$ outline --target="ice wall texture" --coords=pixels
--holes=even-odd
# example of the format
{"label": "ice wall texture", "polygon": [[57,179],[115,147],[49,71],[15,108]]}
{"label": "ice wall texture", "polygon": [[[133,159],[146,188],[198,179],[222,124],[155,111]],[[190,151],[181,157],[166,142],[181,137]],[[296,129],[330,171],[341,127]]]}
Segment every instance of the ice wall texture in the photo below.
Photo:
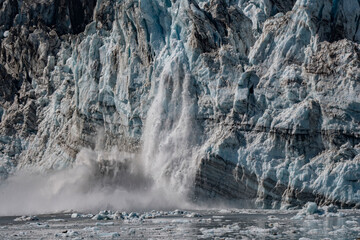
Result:
{"label": "ice wall texture", "polygon": [[[360,85],[360,44],[360,3],[356,0],[300,0],[296,1],[270,0],[139,0],[116,1],[50,0],[0,0],[0,11],[0,74],[1,153],[0,172],[3,178],[17,167],[36,166],[42,169],[61,169],[72,165],[78,152],[84,147],[95,148],[96,139],[101,138],[101,148],[105,150],[116,147],[121,151],[145,154],[145,164],[157,178],[170,178],[170,182],[183,183],[192,189],[192,198],[202,201],[222,199],[235,203],[249,199],[254,200],[258,206],[267,208],[302,204],[307,201],[315,201],[321,204],[335,203],[344,207],[360,207]],[[183,169],[193,169],[184,174]]]}

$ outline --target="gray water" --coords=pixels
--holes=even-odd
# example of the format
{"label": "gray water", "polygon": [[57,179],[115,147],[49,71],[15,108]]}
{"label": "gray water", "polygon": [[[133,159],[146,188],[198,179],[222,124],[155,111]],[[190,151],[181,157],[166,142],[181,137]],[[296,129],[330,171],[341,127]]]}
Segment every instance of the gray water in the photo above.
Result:
{"label": "gray water", "polygon": [[168,215],[168,212],[162,212],[159,217],[144,219],[140,218],[112,220],[92,220],[90,216],[78,218],[71,218],[71,213],[37,216],[38,220],[32,221],[14,221],[15,217],[0,217],[0,239],[305,239],[360,239],[360,211],[346,210],[330,216],[312,215],[305,216],[300,219],[294,219],[297,213],[296,211],[268,210],[245,210],[231,209],[229,210],[207,210],[195,211],[186,211],[177,215]]}

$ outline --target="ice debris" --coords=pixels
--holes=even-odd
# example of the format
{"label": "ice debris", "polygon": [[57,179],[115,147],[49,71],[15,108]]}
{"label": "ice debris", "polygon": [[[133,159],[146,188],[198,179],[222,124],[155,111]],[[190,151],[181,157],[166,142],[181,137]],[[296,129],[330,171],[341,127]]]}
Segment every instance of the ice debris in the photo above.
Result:
{"label": "ice debris", "polygon": [[[188,218],[199,218],[203,216],[200,213],[187,211],[178,210],[170,211],[157,211],[153,210],[149,212],[145,212],[141,214],[136,212],[129,212],[131,213],[124,212],[114,211],[116,212],[109,210],[105,210],[101,211],[92,217],[92,220],[114,220],[135,221],[141,221],[145,219],[151,219],[160,217],[171,216],[180,216]],[[72,214],[73,219],[74,218],[78,218],[80,216],[78,215]],[[87,215],[80,215],[83,216],[89,216]]]}
{"label": "ice debris", "polygon": [[50,226],[48,224],[44,223],[37,222],[35,223],[30,223],[30,225],[38,228],[49,228]]}
{"label": "ice debris", "polygon": [[20,216],[22,217],[18,217],[13,220],[15,221],[37,221],[39,220],[37,216]]}
{"label": "ice debris", "polygon": [[88,232],[96,232],[100,230],[100,228],[98,227],[85,227],[83,230],[83,231]]}
{"label": "ice debris", "polygon": [[114,222],[98,222],[97,221],[96,226],[113,226],[114,224]]}
{"label": "ice debris", "polygon": [[91,218],[94,220],[111,220],[124,219],[124,217],[123,213],[117,212],[119,211],[114,212],[107,210],[103,210],[105,211],[101,211],[93,217]]}
{"label": "ice debris", "polygon": [[98,237],[107,238],[115,238],[120,237],[120,234],[117,232],[113,232],[109,233],[101,233],[97,234],[100,236]]}
{"label": "ice debris", "polygon": [[202,215],[198,213],[194,212],[184,215],[189,218],[198,218],[202,217]]}
{"label": "ice debris", "polygon": [[298,219],[302,219],[307,216],[316,214],[319,215],[328,216],[326,217],[337,216],[342,217],[343,215],[343,213],[338,213],[338,208],[334,205],[324,206],[320,208],[316,203],[312,202],[309,202],[305,204],[305,206],[291,219],[295,220]]}
{"label": "ice debris", "polygon": [[95,216],[92,214],[85,214],[73,213],[72,215],[71,213],[71,218],[91,218]]}
{"label": "ice debris", "polygon": [[65,230],[60,233],[57,233],[56,232],[55,237],[65,237],[63,238],[71,237],[75,237],[79,235],[80,234],[76,231],[72,230]]}

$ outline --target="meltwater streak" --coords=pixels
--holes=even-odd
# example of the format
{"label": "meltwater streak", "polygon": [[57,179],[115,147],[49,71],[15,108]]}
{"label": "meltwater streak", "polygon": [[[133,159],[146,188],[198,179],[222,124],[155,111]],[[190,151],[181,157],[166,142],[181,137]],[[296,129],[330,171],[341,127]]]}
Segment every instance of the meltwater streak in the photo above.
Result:
{"label": "meltwater streak", "polygon": [[119,210],[140,210],[186,208],[190,207],[187,198],[187,191],[195,176],[196,163],[193,156],[193,152],[198,143],[194,118],[196,105],[193,99],[190,76],[185,74],[183,67],[176,58],[172,63],[168,64],[162,74],[155,98],[148,114],[143,136],[143,152],[138,155],[121,152],[116,150],[108,151],[84,149],[79,153],[73,166],[67,169],[42,173],[37,169],[20,170],[0,185],[0,215],[15,215],[51,213],[72,209],[78,211],[95,211],[107,208]]}

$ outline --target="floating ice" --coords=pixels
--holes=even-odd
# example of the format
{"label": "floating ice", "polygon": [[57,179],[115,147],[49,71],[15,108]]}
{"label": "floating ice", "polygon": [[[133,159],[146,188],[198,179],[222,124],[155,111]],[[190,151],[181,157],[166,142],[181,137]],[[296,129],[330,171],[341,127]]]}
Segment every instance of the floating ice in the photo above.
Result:
{"label": "floating ice", "polygon": [[103,210],[105,211],[100,211],[100,212],[91,218],[94,220],[111,220],[124,219],[126,217],[126,213],[122,214],[124,213],[117,212],[119,211],[114,212],[107,210]]}
{"label": "floating ice", "polygon": [[318,207],[316,203],[312,202],[308,202],[306,205],[306,213],[309,214],[314,214],[318,212]]}
{"label": "floating ice", "polygon": [[55,237],[65,237],[63,238],[75,237],[79,235],[79,232],[72,230],[65,230],[60,233],[57,233],[56,232]]}
{"label": "floating ice", "polygon": [[96,226],[113,226],[114,224],[114,222],[98,222],[97,221]]}
{"label": "floating ice", "polygon": [[198,218],[202,217],[202,215],[198,213],[194,212],[190,213],[189,213],[185,215],[186,217],[191,218]]}
{"label": "floating ice", "polygon": [[112,232],[108,233],[98,233],[98,236],[102,238],[116,238],[120,237],[120,234],[117,232]]}
{"label": "floating ice", "polygon": [[20,216],[22,217],[15,218],[14,221],[37,221],[40,219],[36,216]]}
{"label": "floating ice", "polygon": [[44,223],[36,222],[38,223],[30,223],[30,225],[38,228],[49,228],[50,226],[48,224]]}

